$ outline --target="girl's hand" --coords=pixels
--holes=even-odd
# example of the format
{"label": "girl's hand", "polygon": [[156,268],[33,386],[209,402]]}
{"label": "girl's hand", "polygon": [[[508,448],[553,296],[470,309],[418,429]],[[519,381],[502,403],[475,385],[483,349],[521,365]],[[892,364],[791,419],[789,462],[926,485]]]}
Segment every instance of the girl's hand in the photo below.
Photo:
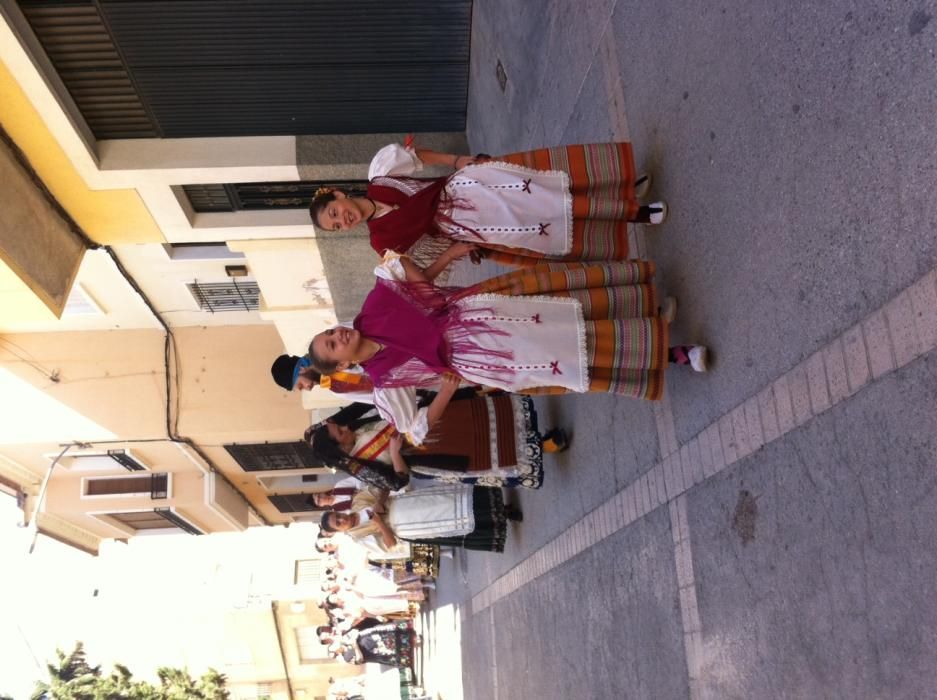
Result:
{"label": "girl's hand", "polygon": [[481,248],[477,248],[469,253],[469,257],[472,263],[476,265],[480,264],[483,259],[487,256],[488,250]]}
{"label": "girl's hand", "polygon": [[455,170],[459,170],[463,168],[476,163],[476,158],[466,155],[454,157],[453,166]]}
{"label": "girl's hand", "polygon": [[450,245],[446,252],[447,255],[451,261],[454,261],[471,254],[476,251],[477,247],[475,244],[466,242],[457,242]]}
{"label": "girl's hand", "polygon": [[461,384],[461,378],[453,373],[447,373],[441,376],[441,380],[440,393],[454,394]]}
{"label": "girl's hand", "polygon": [[399,454],[403,446],[404,442],[404,437],[401,433],[397,433],[389,440],[389,448],[392,454]]}

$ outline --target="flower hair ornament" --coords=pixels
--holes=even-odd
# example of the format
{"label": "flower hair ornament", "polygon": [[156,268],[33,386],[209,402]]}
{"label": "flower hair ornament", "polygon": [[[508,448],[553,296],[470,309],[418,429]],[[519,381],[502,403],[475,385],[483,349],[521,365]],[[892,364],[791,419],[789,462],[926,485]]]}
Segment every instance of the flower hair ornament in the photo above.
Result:
{"label": "flower hair ornament", "polygon": [[325,195],[334,191],[334,189],[330,187],[326,186],[322,186],[315,191],[314,198],[318,198],[321,196]]}

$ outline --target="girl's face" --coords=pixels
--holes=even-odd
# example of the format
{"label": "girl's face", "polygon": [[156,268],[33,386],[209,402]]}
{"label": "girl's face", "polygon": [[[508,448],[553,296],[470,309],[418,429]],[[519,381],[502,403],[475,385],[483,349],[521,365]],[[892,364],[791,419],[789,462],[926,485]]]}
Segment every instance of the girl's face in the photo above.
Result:
{"label": "girl's face", "polygon": [[364,340],[359,331],[355,329],[342,326],[337,326],[315,335],[310,345],[310,350],[317,359],[323,362],[336,364],[339,370],[345,370],[356,360],[363,350],[362,345]]}
{"label": "girl's face", "polygon": [[354,447],[355,441],[355,432],[345,426],[341,426],[327,421],[326,427],[330,436],[345,452],[349,452]]}
{"label": "girl's face", "polygon": [[347,230],[361,223],[364,219],[364,213],[358,205],[358,200],[348,197],[340,191],[336,191],[334,200],[328,203],[318,214],[318,223],[322,229],[334,231]]}

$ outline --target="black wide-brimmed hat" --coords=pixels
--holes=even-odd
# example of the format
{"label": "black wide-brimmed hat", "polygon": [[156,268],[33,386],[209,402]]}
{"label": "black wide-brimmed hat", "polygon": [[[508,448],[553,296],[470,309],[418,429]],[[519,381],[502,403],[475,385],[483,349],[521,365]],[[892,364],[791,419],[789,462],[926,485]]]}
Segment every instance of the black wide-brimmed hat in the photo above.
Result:
{"label": "black wide-brimmed hat", "polygon": [[284,354],[276,358],[271,367],[271,374],[275,383],[289,391],[293,389],[295,382],[295,369],[301,358],[299,356]]}

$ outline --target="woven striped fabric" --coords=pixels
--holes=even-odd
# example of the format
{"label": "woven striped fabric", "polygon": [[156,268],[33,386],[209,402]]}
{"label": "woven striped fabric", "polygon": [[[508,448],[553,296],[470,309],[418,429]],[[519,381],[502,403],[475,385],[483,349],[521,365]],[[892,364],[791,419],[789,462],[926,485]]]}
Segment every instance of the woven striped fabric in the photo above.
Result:
{"label": "woven striped fabric", "polygon": [[568,255],[547,258],[541,253],[485,243],[489,259],[504,264],[516,266],[533,266],[548,260],[561,261],[625,261],[628,257],[627,222],[636,218],[639,205],[633,192],[636,174],[631,143],[616,143],[585,144],[545,148],[500,156],[494,159],[537,170],[557,170],[566,172],[570,178],[573,220],[572,249]]}

